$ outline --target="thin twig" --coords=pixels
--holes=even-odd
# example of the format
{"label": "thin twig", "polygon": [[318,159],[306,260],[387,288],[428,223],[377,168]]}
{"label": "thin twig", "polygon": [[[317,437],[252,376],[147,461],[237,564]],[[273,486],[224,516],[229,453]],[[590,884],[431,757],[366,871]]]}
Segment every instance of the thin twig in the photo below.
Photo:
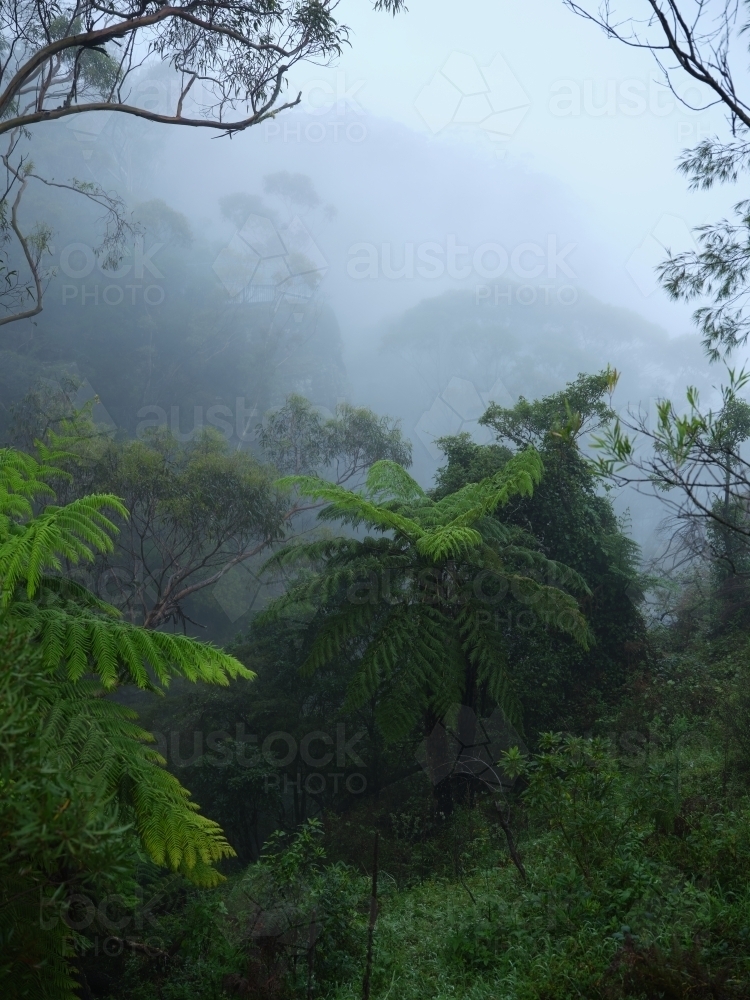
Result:
{"label": "thin twig", "polygon": [[527,875],[523,864],[516,848],[512,832],[508,820],[504,813],[503,807],[500,801],[496,800],[495,805],[498,815],[500,825],[505,833],[508,844],[510,854],[514,864],[525,882],[527,880]]}

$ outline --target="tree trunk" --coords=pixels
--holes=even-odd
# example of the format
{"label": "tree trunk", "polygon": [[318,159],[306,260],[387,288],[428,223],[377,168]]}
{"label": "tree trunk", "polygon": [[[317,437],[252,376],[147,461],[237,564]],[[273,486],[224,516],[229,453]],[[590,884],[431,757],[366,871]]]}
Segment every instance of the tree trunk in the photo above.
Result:
{"label": "tree trunk", "polygon": [[429,772],[438,811],[447,817],[453,811],[453,797],[450,777],[453,769],[453,757],[450,752],[448,737],[444,724],[431,713],[426,720],[426,749]]}

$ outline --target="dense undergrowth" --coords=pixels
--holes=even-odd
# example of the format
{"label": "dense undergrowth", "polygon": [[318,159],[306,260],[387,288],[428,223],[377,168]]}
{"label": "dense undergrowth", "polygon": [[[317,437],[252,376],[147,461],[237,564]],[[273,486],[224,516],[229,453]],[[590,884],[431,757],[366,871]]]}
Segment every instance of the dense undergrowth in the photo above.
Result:
{"label": "dense undergrowth", "polygon": [[274,838],[260,861],[212,892],[177,892],[157,919],[164,941],[184,935],[174,955],[120,959],[122,976],[112,997],[131,998],[305,997],[351,1000],[361,997],[369,903],[372,833],[380,830],[379,913],[375,935],[372,996],[384,1000],[467,997],[476,1000],[562,1000],[566,998],[729,998],[750,996],[750,888],[746,875],[750,858],[750,796],[747,785],[745,691],[744,642],[712,647],[699,638],[689,656],[658,649],[653,670],[634,681],[618,712],[600,724],[603,736],[544,736],[531,756],[506,755],[505,767],[518,776],[509,797],[511,826],[527,878],[514,865],[490,794],[480,794],[445,818],[430,810],[430,793],[415,779],[383,794],[380,810],[371,802],[321,827],[310,823],[292,836]]}

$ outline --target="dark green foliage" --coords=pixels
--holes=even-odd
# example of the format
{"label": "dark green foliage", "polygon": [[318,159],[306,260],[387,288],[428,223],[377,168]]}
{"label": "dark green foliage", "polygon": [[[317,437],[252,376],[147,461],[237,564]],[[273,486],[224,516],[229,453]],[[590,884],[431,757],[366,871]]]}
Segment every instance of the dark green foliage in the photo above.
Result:
{"label": "dark green foliage", "polygon": [[226,685],[231,677],[250,675],[236,660],[209,644],[201,644],[184,636],[149,631],[121,620],[120,612],[71,578],[68,567],[95,561],[96,555],[113,551],[116,527],[103,510],[125,519],[128,513],[121,500],[112,493],[89,494],[62,506],[47,503],[35,514],[34,501],[56,498],[48,482],[67,476],[55,463],[69,456],[41,445],[42,462],[12,449],[0,449],[0,622],[40,646],[44,664],[52,670],[59,669],[73,682],[93,671],[105,689],[112,690],[120,683],[132,683],[143,689],[157,689],[175,675]]}
{"label": "dark green foliage", "polygon": [[102,510],[126,513],[119,499],[109,494],[88,495],[63,506],[39,502],[56,498],[48,482],[63,476],[54,461],[65,457],[41,446],[43,462],[7,448],[0,453],[0,732],[4,742],[0,778],[3,853],[0,862],[0,932],[11,960],[6,972],[16,983],[19,996],[72,997],[74,985],[65,923],[57,917],[46,935],[36,930],[37,905],[68,905],[78,887],[122,874],[139,850],[156,864],[180,872],[197,884],[212,886],[222,879],[215,864],[234,853],[217,824],[199,813],[187,790],[162,766],[166,761],[149,745],[154,738],[135,723],[136,713],[105,696],[124,683],[159,690],[175,675],[227,685],[229,677],[252,676],[240,663],[218,649],[183,636],[148,631],[120,620],[118,612],[70,578],[66,568],[112,548],[111,536],[117,530]]}
{"label": "dark green foliage", "polygon": [[[272,487],[269,471],[253,458],[232,459],[206,439],[175,450],[92,435],[79,455],[93,467],[111,447],[116,471],[135,458],[125,482],[149,495],[174,459],[176,488],[159,496],[161,524],[194,525],[229,506],[232,461],[261,478],[261,496],[275,496],[284,510],[312,502],[321,512],[319,527],[270,560],[286,590],[214,664],[239,678],[232,687],[160,699],[147,716],[168,771],[129,709],[105,696],[99,681],[77,674],[76,652],[46,663],[43,645],[0,656],[0,798],[13,849],[0,857],[0,932],[14,966],[49,950],[47,964],[34,972],[39,997],[71,996],[75,975],[95,996],[123,1000],[214,1000],[231,995],[268,1000],[353,1000],[361,996],[373,832],[380,836],[380,906],[374,941],[373,997],[407,1000],[455,996],[479,1000],[618,1000],[748,997],[750,770],[747,640],[741,615],[717,624],[725,604],[712,566],[697,575],[657,626],[641,621],[636,554],[576,443],[584,428],[608,416],[603,397],[613,378],[605,372],[540,401],[488,412],[500,442],[480,447],[463,435],[443,442],[448,462],[430,495],[393,459],[410,457],[393,424],[345,407],[330,421],[294,397],[265,426],[267,452],[291,477]],[[112,610],[69,579],[66,561],[106,546],[112,526],[100,510],[118,503],[106,494],[68,508],[45,508],[45,464],[10,454],[5,466],[6,539],[0,557],[10,607],[40,608],[118,625]],[[431,728],[460,701],[485,716],[495,704],[522,706],[532,754],[513,748],[501,755],[505,786],[440,782],[452,795],[435,794]],[[298,746],[312,733],[340,773],[361,772],[367,789],[357,796],[300,753],[282,768],[263,740],[281,732]],[[85,661],[108,683],[139,675],[137,657],[107,666],[107,638]],[[17,892],[28,884],[46,894],[45,916],[56,906],[47,938],[29,933],[35,916]],[[85,895],[99,915],[76,933],[75,965],[61,960],[61,938],[86,910]],[[178,637],[157,631],[167,671],[190,675]],[[102,912],[124,921],[120,953],[110,958],[101,948]],[[201,853],[230,854],[216,823],[239,854],[223,884]],[[364,759],[337,761],[339,730]],[[539,720],[561,721],[569,732],[538,733]],[[194,793],[210,820],[198,817],[177,777]],[[148,911],[152,936],[130,934]],[[530,613],[531,628],[518,628],[518,610]],[[304,790],[313,773],[321,791]]]}
{"label": "dark green foliage", "polygon": [[[144,714],[150,728],[164,735],[170,768],[191,790],[204,809],[221,824],[242,861],[257,860],[263,840],[275,827],[295,825],[311,815],[338,815],[417,769],[412,740],[386,746],[375,721],[375,705],[370,703],[355,711],[345,709],[347,688],[355,668],[341,657],[311,677],[300,677],[299,669],[314,638],[307,619],[284,618],[282,622],[257,623],[231,647],[233,654],[258,676],[251,684],[240,680],[229,689],[197,691],[159,701]],[[279,765],[274,754],[287,754],[288,745],[280,741],[262,753],[265,739],[279,730],[293,738],[299,751],[289,763]],[[330,750],[332,759],[322,767],[305,758],[299,750],[306,735],[323,732],[329,744],[314,743],[310,751],[318,758]],[[352,740],[354,756],[347,752],[339,767],[337,748]],[[183,748],[182,763],[171,749],[179,742]],[[347,791],[346,780],[355,773],[354,793]],[[358,861],[356,854],[336,854],[352,862]],[[198,733],[197,759],[192,761]]]}
{"label": "dark green foliage", "polygon": [[466,431],[456,436],[438,439],[438,443],[448,463],[437,471],[435,495],[440,496],[455,492],[461,488],[468,482],[477,482],[494,474],[498,469],[503,467],[512,456],[512,450],[504,446],[498,445],[481,446],[472,441],[471,437]]}
{"label": "dark green foliage", "polygon": [[446,928],[445,947],[445,956],[448,964],[457,966],[460,970],[468,972],[478,972],[487,971],[497,964],[498,956],[502,946],[497,927],[488,919],[483,919],[472,913],[456,922],[452,927]]}
{"label": "dark green foliage", "polygon": [[536,451],[531,447],[513,457],[495,475],[434,501],[395,463],[384,461],[371,466],[364,493],[356,493],[319,479],[296,476],[280,483],[326,505],[322,518],[367,527],[386,537],[342,538],[297,545],[281,552],[273,561],[285,567],[304,560],[323,571],[303,578],[263,614],[267,621],[312,610],[311,628],[315,637],[301,670],[309,675],[342,656],[355,666],[346,705],[351,711],[376,698],[378,723],[388,739],[398,739],[410,733],[417,723],[441,720],[454,702],[475,706],[481,691],[517,719],[517,695],[502,639],[488,608],[510,590],[517,600],[534,604],[536,615],[544,627],[557,627],[585,646],[589,630],[574,598],[560,587],[538,582],[529,568],[574,590],[585,587],[575,573],[542,557],[524,531],[505,529],[490,515],[517,496],[530,495],[542,476],[542,464]]}
{"label": "dark green foliage", "polygon": [[343,864],[325,864],[325,852],[321,845],[322,825],[310,819],[291,836],[276,832],[268,841],[259,862],[249,868],[237,882],[227,900],[228,919],[234,934],[246,949],[249,976],[259,973],[269,950],[273,952],[281,974],[302,990],[310,979],[318,990],[355,976],[360,968],[364,950],[363,921],[358,919],[358,908],[366,893],[365,880]]}
{"label": "dark green foliage", "polygon": [[608,370],[595,375],[581,375],[562,390],[539,400],[530,402],[522,396],[514,407],[507,409],[492,403],[480,420],[481,424],[492,427],[500,440],[507,440],[518,448],[533,444],[538,447],[548,444],[551,439],[571,441],[585,429],[594,429],[611,417],[611,410],[603,401],[603,396],[615,388],[617,374]]}
{"label": "dark green foliage", "polygon": [[17,995],[57,998],[73,996],[72,945],[86,945],[74,928],[88,925],[64,918],[74,901],[120,891],[141,851],[159,865],[179,871],[195,883],[210,886],[220,879],[214,863],[233,853],[216,823],[199,814],[187,791],[161,766],[163,759],[148,745],[152,737],[135,723],[136,713],[105,697],[101,685],[91,680],[68,681],[62,673],[45,664],[41,651],[5,629],[0,630],[0,808],[3,848],[0,857],[0,933],[3,943],[4,972],[16,983]]}
{"label": "dark green foliage", "polygon": [[110,880],[126,868],[133,846],[130,831],[112,807],[110,790],[83,769],[71,769],[68,757],[56,754],[56,732],[39,728],[50,703],[50,690],[55,682],[43,664],[40,651],[32,651],[21,638],[4,631],[0,635],[0,895],[0,973],[4,983],[15,983],[10,996],[72,997],[75,984],[69,964],[65,959],[65,941],[73,932],[58,918],[46,932],[40,928],[40,918],[59,909],[68,895],[83,891],[98,879]]}
{"label": "dark green foliage", "polygon": [[469,478],[477,468],[492,468],[493,461],[504,462],[505,446],[520,448],[532,444],[539,448],[544,464],[544,476],[531,496],[516,498],[494,515],[505,525],[523,530],[536,539],[544,556],[576,571],[586,583],[589,591],[581,597],[581,610],[585,615],[594,640],[588,650],[574,644],[558,633],[537,629],[531,616],[505,619],[506,640],[516,663],[525,715],[531,730],[562,726],[577,730],[590,726],[626,679],[629,668],[645,654],[644,624],[637,607],[642,593],[637,566],[638,551],[614,513],[610,499],[599,491],[598,481],[577,446],[577,439],[586,429],[594,429],[610,412],[602,398],[613,386],[613,373],[605,372],[595,376],[582,376],[561,392],[532,403],[522,399],[511,410],[492,405],[480,420],[495,430],[502,445],[481,446],[460,438],[440,441],[449,462],[437,475],[437,498]]}
{"label": "dark green foliage", "polygon": [[[148,956],[134,955],[118,978],[115,996],[126,998],[197,997],[202,1000],[232,994],[276,1000],[305,996],[325,996],[339,984],[358,976],[364,949],[366,880],[342,863],[328,864],[321,844],[322,826],[312,819],[289,835],[277,831],[267,841],[260,859],[217,891],[197,896],[180,892],[165,895],[157,918],[160,941],[179,941],[179,946],[163,956],[159,973]],[[105,963],[88,962],[94,975]]]}

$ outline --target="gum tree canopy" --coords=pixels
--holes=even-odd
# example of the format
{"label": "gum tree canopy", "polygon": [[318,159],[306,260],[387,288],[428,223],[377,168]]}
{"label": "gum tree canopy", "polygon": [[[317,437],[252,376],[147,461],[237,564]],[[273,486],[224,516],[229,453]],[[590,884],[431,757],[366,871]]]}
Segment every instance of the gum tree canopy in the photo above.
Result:
{"label": "gum tree canopy", "polygon": [[[747,4],[729,0],[643,0],[618,8],[611,1],[563,0],[572,11],[598,25],[608,37],[633,48],[649,51],[655,58],[664,84],[685,107],[695,112],[718,106],[725,112],[729,132],[703,138],[694,147],[683,150],[677,166],[692,190],[707,190],[724,183],[734,184],[750,167],[750,100],[742,68],[750,23]],[[656,271],[666,292],[675,300],[701,301],[693,316],[708,356],[715,361],[745,344],[750,334],[750,202],[744,198],[735,204],[732,217],[699,226],[693,230],[697,248],[683,252],[669,252]]]}
{"label": "gum tree canopy", "polygon": [[[0,133],[86,111],[115,110],[159,122],[209,128],[229,133],[245,129],[300,101],[282,99],[287,72],[299,61],[338,55],[347,38],[347,29],[333,18],[336,5],[328,0],[185,0],[176,4],[139,0],[115,0],[111,4],[87,0],[64,7],[56,3],[15,0],[2,8],[2,63],[0,67]],[[130,92],[134,73],[155,60],[167,62],[182,82],[173,107],[159,111],[141,108]],[[201,86],[204,103],[198,112],[185,114],[185,102],[197,81]],[[391,0],[377,4],[393,8]]]}
{"label": "gum tree canopy", "polygon": [[[42,263],[52,235],[48,226],[39,223],[30,231],[19,224],[18,207],[30,180],[80,192],[104,208],[108,216],[106,233],[99,251],[105,265],[116,266],[123,237],[128,230],[122,200],[91,182],[55,182],[36,173],[31,160],[29,127],[86,112],[115,111],[159,123],[192,126],[230,136],[296,105],[302,97],[286,92],[287,74],[299,61],[311,60],[324,63],[339,54],[348,39],[348,28],[335,19],[336,0],[179,0],[175,3],[146,0],[78,0],[66,5],[52,0],[10,0],[0,6],[0,131],[7,143],[0,155],[6,173],[0,195],[0,236],[15,239],[26,262],[20,273],[3,253],[0,270],[0,303],[6,308],[0,324],[31,317],[41,311],[45,279]],[[168,107],[146,108],[138,98],[135,77],[158,65],[169,67],[174,82]],[[394,12],[402,6],[401,0],[376,0],[374,7]]]}

